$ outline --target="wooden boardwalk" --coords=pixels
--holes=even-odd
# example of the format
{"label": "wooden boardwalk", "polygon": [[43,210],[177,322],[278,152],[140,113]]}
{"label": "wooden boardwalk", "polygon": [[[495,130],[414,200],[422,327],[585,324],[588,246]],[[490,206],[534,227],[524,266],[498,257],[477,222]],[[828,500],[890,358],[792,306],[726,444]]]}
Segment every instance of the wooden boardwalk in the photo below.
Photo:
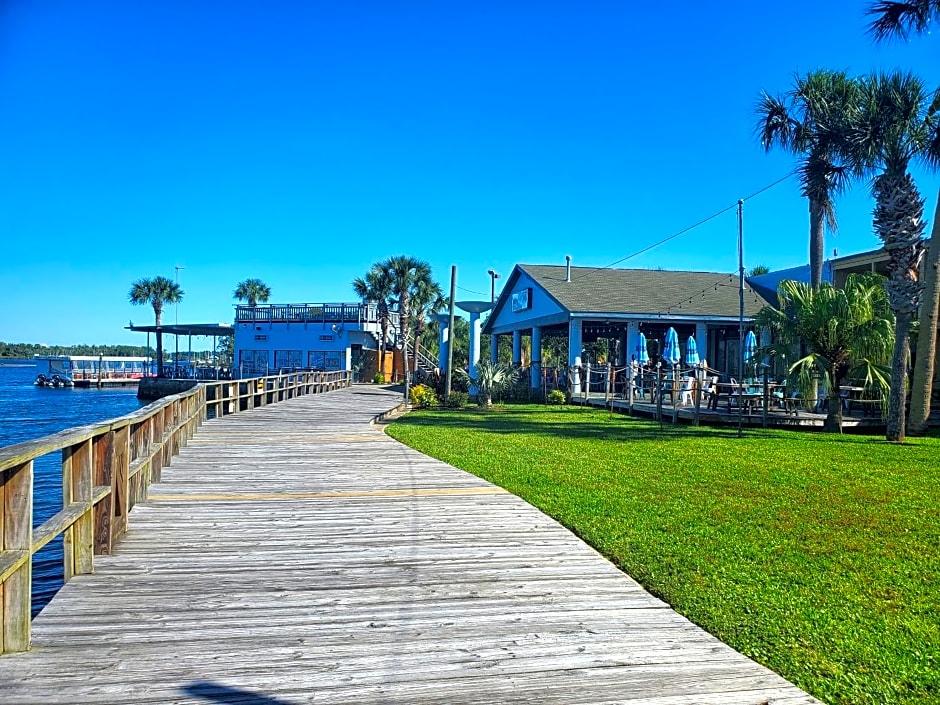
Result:
{"label": "wooden boardwalk", "polygon": [[96,574],[75,576],[34,621],[32,651],[0,656],[0,702],[20,705],[66,703],[239,703],[245,705],[299,705],[305,703],[621,703],[657,705],[792,705],[817,702],[782,678],[738,654],[669,609],[565,529],[519,499],[479,479],[400,445],[368,422],[397,404],[400,397],[371,386],[300,398],[206,423],[152,488],[149,501],[133,509],[129,531],[115,546],[113,555],[96,558]]}

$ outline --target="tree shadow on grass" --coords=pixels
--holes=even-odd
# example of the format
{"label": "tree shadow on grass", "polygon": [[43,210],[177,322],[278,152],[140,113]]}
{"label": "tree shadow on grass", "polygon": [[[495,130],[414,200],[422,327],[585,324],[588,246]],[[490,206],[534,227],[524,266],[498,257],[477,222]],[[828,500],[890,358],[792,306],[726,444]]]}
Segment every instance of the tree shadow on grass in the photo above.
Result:
{"label": "tree shadow on grass", "polygon": [[[638,443],[651,442],[702,440],[735,440],[739,438],[736,424],[717,426],[705,425],[696,427],[686,423],[672,424],[670,411],[664,411],[663,423],[644,417],[632,417],[620,414],[609,414],[603,421],[595,419],[609,412],[569,407],[550,409],[514,408],[510,406],[486,411],[473,410],[441,412],[429,414],[409,414],[394,421],[402,426],[446,428],[477,431],[493,434],[527,434],[561,439],[606,440]],[[746,427],[743,432],[743,440],[784,440],[791,443],[798,442],[861,444],[885,444],[884,438],[861,433],[829,434],[817,429],[799,429]],[[545,418],[557,413],[557,421]]]}
{"label": "tree shadow on grass", "polygon": [[226,705],[295,705],[288,701],[259,694],[244,690],[206,681],[197,681],[186,686],[181,690],[188,695],[202,699],[210,703],[218,703]]}
{"label": "tree shadow on grass", "polygon": [[[675,425],[666,419],[661,426],[658,422],[627,417],[616,416],[605,422],[586,420],[582,417],[592,412],[553,411],[535,412],[541,418],[532,420],[533,410],[508,408],[490,412],[482,412],[430,414],[409,414],[396,420],[397,425],[419,428],[428,427],[478,431],[493,434],[528,434],[563,439],[610,440],[632,442],[696,439],[737,438],[737,429]],[[546,420],[545,416],[558,413],[558,421]]]}

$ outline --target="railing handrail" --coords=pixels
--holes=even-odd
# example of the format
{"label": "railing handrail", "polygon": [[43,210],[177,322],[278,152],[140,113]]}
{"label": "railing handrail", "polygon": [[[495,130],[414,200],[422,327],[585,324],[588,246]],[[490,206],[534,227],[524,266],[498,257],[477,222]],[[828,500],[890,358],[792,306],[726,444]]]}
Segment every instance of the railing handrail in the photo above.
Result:
{"label": "railing handrail", "polygon": [[[235,322],[309,322],[364,323],[377,324],[379,320],[379,306],[375,303],[297,303],[291,304],[236,305]],[[389,312],[389,318],[397,322],[398,312]]]}
{"label": "railing handrail", "polygon": [[[64,581],[76,575],[94,572],[94,554],[110,553],[112,542],[126,532],[130,508],[147,497],[149,484],[160,480],[161,471],[197,431],[210,412],[217,418],[302,395],[327,391],[351,385],[352,372],[293,372],[243,380],[202,381],[189,390],[159,400],[124,416],[70,429],[36,439],[0,448],[0,585],[4,599],[0,601],[0,653],[27,650],[30,638],[32,556],[50,541],[64,533]],[[40,526],[33,528],[33,461],[40,456],[62,451],[63,508]]]}

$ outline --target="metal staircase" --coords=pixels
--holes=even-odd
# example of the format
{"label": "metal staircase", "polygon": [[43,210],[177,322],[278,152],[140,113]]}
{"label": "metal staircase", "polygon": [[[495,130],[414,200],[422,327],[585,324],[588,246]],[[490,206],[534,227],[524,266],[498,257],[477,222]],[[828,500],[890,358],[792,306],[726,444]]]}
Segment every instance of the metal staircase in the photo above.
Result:
{"label": "metal staircase", "polygon": [[[418,370],[411,370],[412,373],[418,373],[418,379],[427,378],[436,373],[438,369],[437,361],[432,359],[421,350],[419,348],[418,355]],[[405,352],[408,356],[410,364],[414,359],[414,348],[412,343],[409,339]]]}

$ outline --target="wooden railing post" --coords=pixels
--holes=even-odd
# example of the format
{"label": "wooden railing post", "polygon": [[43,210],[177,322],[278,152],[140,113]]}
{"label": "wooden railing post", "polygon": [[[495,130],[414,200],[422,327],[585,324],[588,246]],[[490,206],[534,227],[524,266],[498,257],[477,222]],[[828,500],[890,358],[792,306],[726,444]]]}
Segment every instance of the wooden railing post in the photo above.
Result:
{"label": "wooden railing post", "polygon": [[112,436],[111,468],[112,486],[111,502],[112,510],[112,541],[127,532],[129,503],[129,426],[123,426],[119,429],[109,432]]}
{"label": "wooden railing post", "polygon": [[28,650],[30,642],[31,595],[32,491],[33,477],[33,460],[29,461],[3,471],[0,487],[0,555],[6,555],[20,563],[5,580],[0,581],[0,652],[15,652]]}
{"label": "wooden railing post", "polygon": [[74,575],[93,573],[94,537],[94,514],[91,505],[93,480],[92,442],[90,439],[62,449],[63,497],[63,509],[74,503],[89,504],[89,509],[64,534],[64,581],[68,582]]}
{"label": "wooden railing post", "polygon": [[[113,452],[113,433],[109,431],[91,440],[93,447],[94,487],[113,487],[112,465],[111,461]],[[94,553],[108,555],[111,551],[112,527],[112,519],[113,513],[112,506],[113,498],[110,493],[96,505],[94,511]]]}
{"label": "wooden railing post", "polygon": [[[151,417],[151,432],[150,436],[151,440],[154,445],[163,443],[164,439],[164,417],[162,411],[159,411]],[[151,475],[152,481],[156,482],[160,480],[162,475],[163,461],[162,445],[156,452],[152,454],[151,463]]]}

